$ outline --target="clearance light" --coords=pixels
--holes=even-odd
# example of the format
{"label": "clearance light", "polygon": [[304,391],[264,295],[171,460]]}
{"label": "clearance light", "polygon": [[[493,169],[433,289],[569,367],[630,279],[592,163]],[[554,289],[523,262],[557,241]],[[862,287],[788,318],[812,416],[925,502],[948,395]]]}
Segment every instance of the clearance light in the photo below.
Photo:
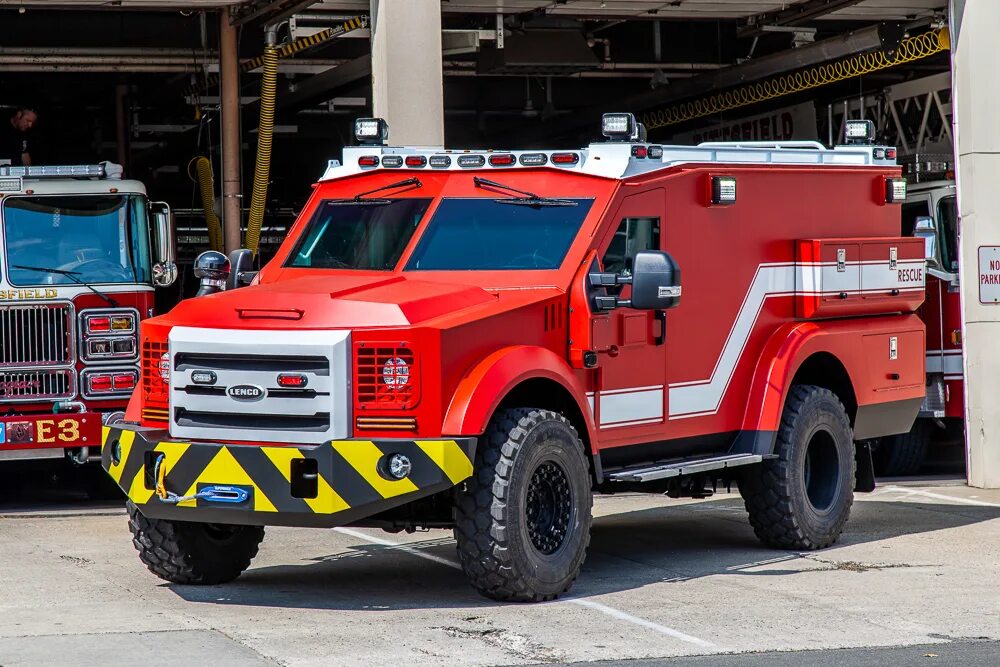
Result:
{"label": "clearance light", "polygon": [[485,158],[481,155],[463,155],[458,157],[458,166],[465,168],[470,168],[481,167],[485,165]]}
{"label": "clearance light", "polygon": [[382,163],[383,167],[392,168],[397,168],[403,166],[403,157],[396,155],[391,155],[382,157]]}
{"label": "clearance light", "polygon": [[452,160],[450,156],[446,155],[435,155],[430,157],[429,161],[431,168],[447,168],[451,166]]}
{"label": "clearance light", "polygon": [[379,156],[363,156],[358,159],[358,165],[361,167],[377,167],[379,164]]}
{"label": "clearance light", "polygon": [[905,200],[907,191],[906,186],[906,180],[902,178],[885,178],[885,203],[901,203]]}
{"label": "clearance light", "polygon": [[548,156],[544,153],[528,153],[526,154],[522,154],[519,159],[521,165],[526,166],[542,166],[548,164]]}
{"label": "clearance light", "polygon": [[602,134],[608,139],[612,141],[626,141],[630,139],[636,131],[637,127],[635,116],[630,113],[607,113],[602,116]]}
{"label": "clearance light", "polygon": [[551,157],[552,163],[558,165],[576,165],[579,161],[580,158],[578,153],[554,153]]}
{"label": "clearance light", "polygon": [[736,203],[737,197],[736,182],[736,178],[731,176],[713,176],[711,180],[711,196],[712,204],[719,205],[730,205]]}
{"label": "clearance light", "polygon": [[663,146],[649,146],[647,156],[650,159],[660,160],[663,156]]}
{"label": "clearance light", "polygon": [[637,146],[633,146],[631,152],[633,157],[642,159],[647,157],[648,153],[648,147],[641,145]]}
{"label": "clearance light", "polygon": [[360,118],[355,121],[354,131],[356,140],[361,144],[366,145],[384,145],[388,138],[388,124],[384,119],[378,118]]}
{"label": "clearance light", "polygon": [[512,166],[516,164],[516,157],[512,154],[495,154],[489,156],[489,164],[492,166]]}
{"label": "clearance light", "polygon": [[299,374],[280,374],[277,378],[277,383],[279,387],[288,388],[304,388],[307,384],[307,377]]}
{"label": "clearance light", "polygon": [[413,168],[421,168],[427,166],[427,157],[420,155],[413,155],[405,157],[405,166]]}
{"label": "clearance light", "polygon": [[895,160],[897,157],[897,148],[886,148],[886,159]]}

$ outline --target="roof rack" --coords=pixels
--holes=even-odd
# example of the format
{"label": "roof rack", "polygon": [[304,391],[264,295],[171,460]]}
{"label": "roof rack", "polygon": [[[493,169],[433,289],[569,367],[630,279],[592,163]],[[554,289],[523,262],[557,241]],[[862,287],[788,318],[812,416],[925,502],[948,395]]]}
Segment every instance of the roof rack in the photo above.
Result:
{"label": "roof rack", "polygon": [[73,178],[106,179],[120,179],[122,174],[122,168],[118,165],[112,163],[104,162],[99,164],[85,165],[43,165],[21,166],[0,166],[0,177],[16,177],[36,179]]}
{"label": "roof rack", "polygon": [[782,149],[799,149],[826,150],[826,147],[817,141],[805,140],[795,140],[793,141],[748,141],[726,142],[702,142],[696,145],[700,147],[733,148],[747,148],[781,150]]}

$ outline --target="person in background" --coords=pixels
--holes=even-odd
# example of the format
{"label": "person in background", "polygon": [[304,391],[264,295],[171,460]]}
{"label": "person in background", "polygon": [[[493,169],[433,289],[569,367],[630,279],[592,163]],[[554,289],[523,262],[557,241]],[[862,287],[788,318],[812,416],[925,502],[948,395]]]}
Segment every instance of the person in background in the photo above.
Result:
{"label": "person in background", "polygon": [[0,164],[6,163],[17,166],[31,166],[31,159],[29,144],[29,132],[38,120],[38,112],[30,106],[19,106],[9,119],[9,123],[3,123],[0,129]]}

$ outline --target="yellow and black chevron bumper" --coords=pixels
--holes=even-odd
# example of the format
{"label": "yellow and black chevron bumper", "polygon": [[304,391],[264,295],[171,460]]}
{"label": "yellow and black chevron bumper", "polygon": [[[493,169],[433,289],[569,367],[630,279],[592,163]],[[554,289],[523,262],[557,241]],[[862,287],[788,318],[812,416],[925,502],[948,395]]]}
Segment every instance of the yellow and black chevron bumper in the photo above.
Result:
{"label": "yellow and black chevron bumper", "polygon": [[[345,525],[450,488],[472,475],[476,438],[432,440],[341,440],[313,446],[260,446],[172,441],[164,430],[121,425],[103,429],[102,466],[146,517],[217,523],[329,527]],[[413,465],[408,476],[396,481],[384,472],[386,457],[396,453],[405,455]],[[212,497],[214,489],[225,489],[227,493]],[[170,494],[172,501],[165,500],[160,494]]]}

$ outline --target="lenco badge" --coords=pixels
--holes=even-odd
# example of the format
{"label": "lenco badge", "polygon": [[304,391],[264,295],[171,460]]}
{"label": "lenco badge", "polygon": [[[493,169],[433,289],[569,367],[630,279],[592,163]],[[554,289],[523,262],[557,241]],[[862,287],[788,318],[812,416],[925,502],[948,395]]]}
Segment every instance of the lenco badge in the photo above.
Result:
{"label": "lenco badge", "polygon": [[227,395],[234,399],[234,400],[248,402],[258,401],[264,398],[265,394],[265,390],[261,387],[254,385],[236,385],[227,388]]}

